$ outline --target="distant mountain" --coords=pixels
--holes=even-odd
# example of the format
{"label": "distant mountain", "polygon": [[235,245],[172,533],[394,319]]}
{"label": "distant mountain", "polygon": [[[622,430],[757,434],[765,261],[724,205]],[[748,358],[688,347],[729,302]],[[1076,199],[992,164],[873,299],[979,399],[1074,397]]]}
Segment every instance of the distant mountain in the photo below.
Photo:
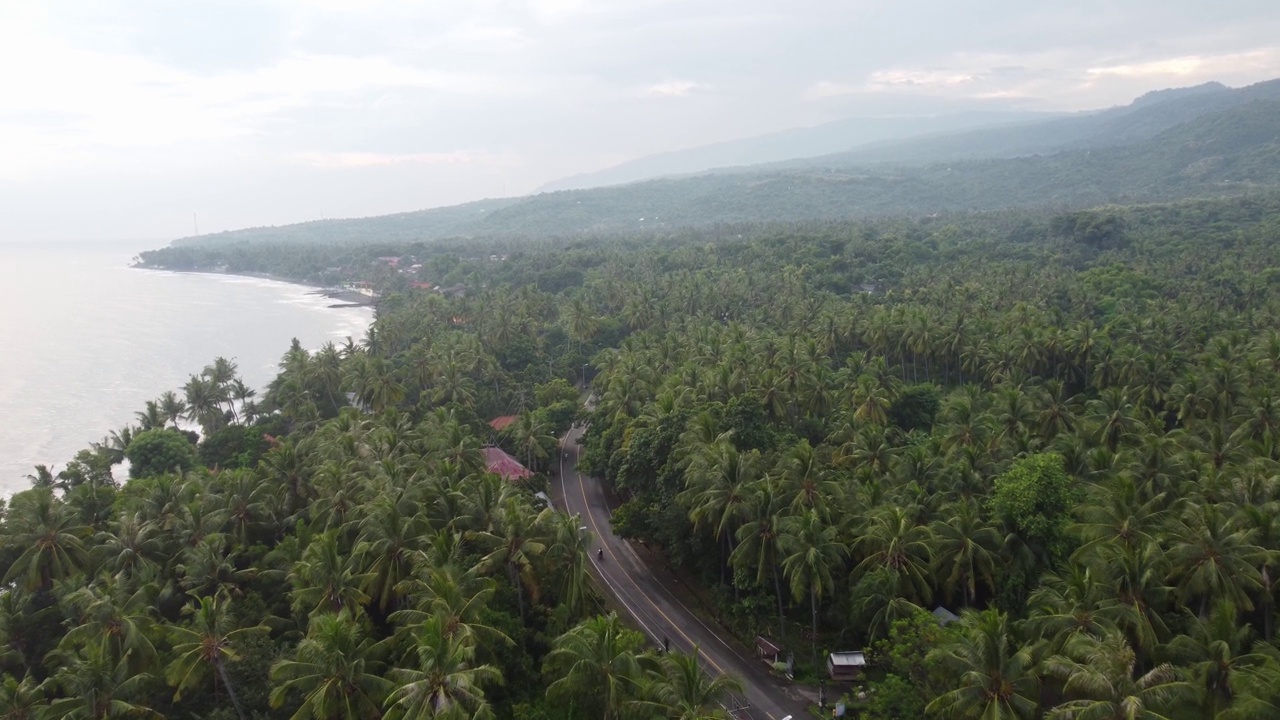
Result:
{"label": "distant mountain", "polygon": [[[890,215],[919,215],[1030,206],[1077,207],[1280,190],[1280,81],[1235,90],[1210,86],[1145,96],[1129,106],[1086,117],[1075,117],[942,137],[921,138],[895,146],[698,175],[585,190],[564,191],[381,217],[245,230],[183,241],[204,243],[272,241],[335,242],[395,242],[462,237],[525,237],[589,233],[666,232],[673,228],[742,222],[804,221]],[[931,146],[933,155],[917,150]]]}
{"label": "distant mountain", "polygon": [[983,127],[1002,127],[1035,121],[1058,116],[1050,113],[1008,112],[987,111],[930,116],[878,117],[844,119],[812,127],[791,129],[773,133],[647,156],[599,171],[580,174],[554,181],[539,188],[538,193],[616,185],[668,176],[686,175],[721,168],[730,168],[819,156],[850,150],[859,146],[929,134],[951,133]]}
{"label": "distant mountain", "polygon": [[[1194,87],[1156,91],[1145,94],[1129,105],[1098,112],[1005,127],[983,128],[965,132],[912,138],[907,141],[891,141],[853,150],[822,160],[844,164],[861,164],[885,162],[918,164],[982,158],[1006,158],[1059,152],[1064,150],[1118,146],[1144,141],[1172,128],[1207,114],[1225,110],[1258,100],[1280,100],[1280,79],[1232,90],[1219,83],[1209,83]],[[803,166],[808,161],[801,159],[786,165]]]}

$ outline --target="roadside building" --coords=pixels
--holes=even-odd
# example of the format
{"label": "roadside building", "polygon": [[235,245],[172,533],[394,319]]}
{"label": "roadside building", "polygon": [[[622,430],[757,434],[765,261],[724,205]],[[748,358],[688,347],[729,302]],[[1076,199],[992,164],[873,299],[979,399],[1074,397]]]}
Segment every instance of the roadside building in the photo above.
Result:
{"label": "roadside building", "polygon": [[865,653],[861,651],[844,651],[840,652],[834,652],[829,655],[827,666],[829,677],[835,681],[846,681],[853,680],[860,676],[867,664]]}

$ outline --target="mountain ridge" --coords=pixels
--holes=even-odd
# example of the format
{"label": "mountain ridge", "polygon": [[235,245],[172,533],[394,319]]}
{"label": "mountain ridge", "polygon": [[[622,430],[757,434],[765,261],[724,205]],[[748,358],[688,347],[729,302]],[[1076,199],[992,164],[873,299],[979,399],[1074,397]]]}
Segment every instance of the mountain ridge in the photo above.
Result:
{"label": "mountain ridge", "polygon": [[1111,203],[1145,202],[1280,189],[1280,80],[1235,90],[1177,93],[1098,116],[1049,120],[1050,130],[1034,136],[1014,137],[1003,149],[1052,142],[1056,151],[1009,156],[987,155],[953,160],[940,152],[932,161],[867,161],[865,153],[847,153],[585,190],[568,190],[362,219],[336,220],[245,230],[180,240],[178,244],[222,242],[393,242],[475,237],[521,237],[629,232],[656,232],[721,223],[826,220],[1041,206],[1072,208]]}

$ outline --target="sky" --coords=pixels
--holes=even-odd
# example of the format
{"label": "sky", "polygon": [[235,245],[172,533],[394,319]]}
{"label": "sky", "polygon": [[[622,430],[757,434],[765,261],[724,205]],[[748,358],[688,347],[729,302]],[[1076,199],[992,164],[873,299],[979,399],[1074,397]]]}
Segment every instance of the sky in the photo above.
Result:
{"label": "sky", "polygon": [[655,153],[851,117],[936,114],[978,109],[1078,111],[1124,104],[1148,90],[1217,81],[1236,87],[1280,76],[1280,4],[1272,0],[993,0],[418,0],[0,0],[0,204],[0,241],[163,240],[200,233],[326,218],[377,215],[531,192],[548,181]]}

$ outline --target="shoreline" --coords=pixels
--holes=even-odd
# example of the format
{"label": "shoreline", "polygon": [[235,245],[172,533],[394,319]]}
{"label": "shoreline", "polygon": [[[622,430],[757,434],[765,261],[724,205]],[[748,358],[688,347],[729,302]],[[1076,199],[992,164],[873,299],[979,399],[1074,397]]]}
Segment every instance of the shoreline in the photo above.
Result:
{"label": "shoreline", "polygon": [[130,269],[139,269],[147,271],[210,275],[229,277],[246,277],[276,282],[308,288],[309,294],[323,296],[339,302],[326,306],[331,309],[337,309],[357,307],[375,307],[375,298],[363,295],[357,292],[321,286],[312,283],[300,281],[263,272],[233,272],[210,270],[190,270],[150,267],[142,265],[130,265]]}

